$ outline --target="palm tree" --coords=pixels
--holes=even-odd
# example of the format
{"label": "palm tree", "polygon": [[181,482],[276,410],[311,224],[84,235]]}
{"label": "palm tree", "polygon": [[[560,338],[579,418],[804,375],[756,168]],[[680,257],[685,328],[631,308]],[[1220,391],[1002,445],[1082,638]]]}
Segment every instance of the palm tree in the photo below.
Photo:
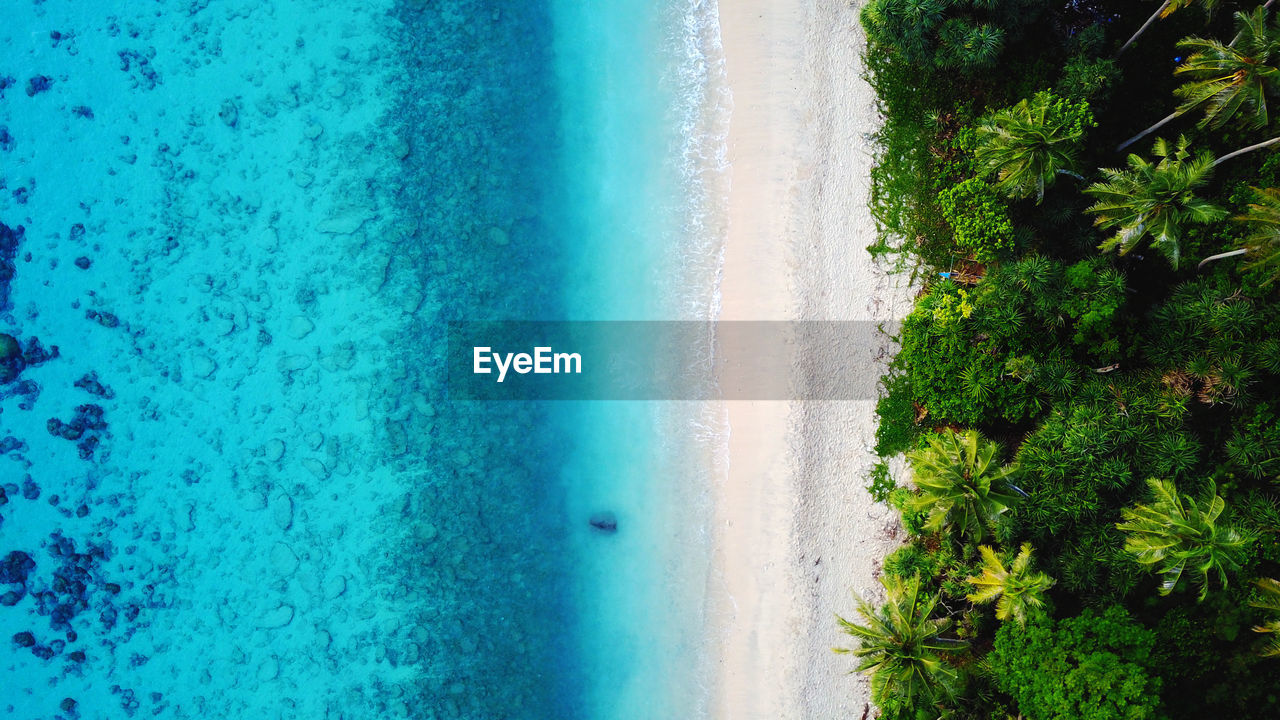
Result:
{"label": "palm tree", "polygon": [[983,562],[981,575],[967,577],[967,581],[977,586],[977,591],[967,596],[970,601],[981,604],[997,600],[996,617],[1001,620],[1015,619],[1019,624],[1025,624],[1029,612],[1038,612],[1044,605],[1043,594],[1057,582],[1044,572],[1031,572],[1032,546],[1025,542],[1011,565],[1006,567],[998,555],[988,546],[984,545],[979,547]]}
{"label": "palm tree", "polygon": [[[1154,22],[1158,18],[1162,19],[1176,11],[1195,3],[1197,0],[1165,0],[1162,4],[1144,23],[1138,30],[1117,52],[1117,57],[1132,45]],[[1219,0],[1201,0],[1207,13],[1212,13],[1217,7]]]}
{"label": "palm tree", "polygon": [[1210,574],[1216,573],[1222,586],[1227,586],[1227,571],[1239,567],[1243,559],[1245,548],[1252,539],[1232,526],[1217,522],[1226,505],[1212,483],[1204,497],[1200,501],[1179,494],[1173,482],[1151,478],[1148,483],[1154,496],[1152,503],[1122,510],[1123,522],[1117,524],[1117,528],[1128,533],[1124,549],[1134,555],[1139,563],[1155,567],[1163,577],[1159,592],[1166,596],[1176,587],[1184,572],[1189,568],[1197,575],[1195,581],[1199,588],[1198,599],[1203,600],[1208,595]]}
{"label": "palm tree", "polygon": [[1175,118],[1198,108],[1204,108],[1205,116],[1199,123],[1200,127],[1220,127],[1243,110],[1245,127],[1262,128],[1268,124],[1267,95],[1280,89],[1280,70],[1273,62],[1280,57],[1280,30],[1274,22],[1269,23],[1266,9],[1258,8],[1251,13],[1235,12],[1237,35],[1231,44],[1224,44],[1217,40],[1192,37],[1180,40],[1177,47],[1189,52],[1188,58],[1173,72],[1189,78],[1174,94],[1184,100],[1173,113],[1118,146],[1116,150],[1122,150]]}
{"label": "palm tree", "polygon": [[857,610],[867,624],[860,625],[836,616],[843,631],[857,640],[858,647],[853,649],[835,648],[834,652],[854,655],[862,660],[854,671],[870,673],[874,700],[895,696],[910,705],[915,700],[931,702],[953,696],[959,679],[957,671],[943,660],[937,653],[962,649],[968,645],[963,641],[941,637],[951,626],[951,619],[931,617],[939,601],[939,594],[928,595],[921,592],[919,575],[907,580],[894,576],[882,576],[881,581],[887,592],[887,601],[878,611],[861,598],[857,598]]}
{"label": "palm tree", "polygon": [[1223,256],[1248,253],[1254,257],[1253,261],[1246,266],[1267,271],[1270,276],[1263,284],[1268,285],[1280,277],[1280,189],[1274,188],[1261,189],[1251,188],[1256,202],[1250,204],[1246,213],[1233,219],[1250,224],[1250,232],[1245,242],[1245,247],[1239,250],[1221,254]]}
{"label": "palm tree", "polygon": [[1035,195],[1038,204],[1043,198],[1045,188],[1053,183],[1060,173],[1080,178],[1074,171],[1077,151],[1087,128],[1094,125],[1087,104],[1057,98],[1049,92],[1040,92],[1029,100],[1025,99],[1013,106],[997,111],[984,119],[977,129],[976,159],[982,169],[997,176],[996,187],[1012,198],[1019,199]]}
{"label": "palm tree", "polygon": [[1153,163],[1131,153],[1128,158],[1128,169],[1102,169],[1105,180],[1092,185],[1084,191],[1098,200],[1085,211],[1098,216],[1094,224],[1106,229],[1116,228],[1116,233],[1099,246],[1105,251],[1117,249],[1122,256],[1150,238],[1154,247],[1167,256],[1176,269],[1180,255],[1180,240],[1184,224],[1213,222],[1226,216],[1226,211],[1209,201],[1197,197],[1194,191],[1208,181],[1215,163],[1211,154],[1202,151],[1192,157],[1185,135],[1174,146],[1163,139],[1156,139],[1152,152],[1158,160]]}
{"label": "palm tree", "polygon": [[914,472],[913,481],[920,492],[908,501],[908,511],[929,513],[924,527],[934,531],[953,527],[963,537],[981,540],[998,519],[1018,498],[1001,487],[1018,472],[1016,464],[1001,466],[995,461],[1000,447],[996,443],[982,438],[976,430],[969,430],[962,433],[949,433],[931,436],[926,447],[907,454]]}
{"label": "palm tree", "polygon": [[[1261,578],[1256,580],[1256,584],[1263,595],[1261,599],[1250,603],[1252,606],[1280,614],[1280,581],[1270,578]],[[1255,632],[1271,634],[1275,637],[1269,638],[1261,654],[1268,657],[1280,657],[1280,616],[1268,620],[1265,624],[1252,628]]]}

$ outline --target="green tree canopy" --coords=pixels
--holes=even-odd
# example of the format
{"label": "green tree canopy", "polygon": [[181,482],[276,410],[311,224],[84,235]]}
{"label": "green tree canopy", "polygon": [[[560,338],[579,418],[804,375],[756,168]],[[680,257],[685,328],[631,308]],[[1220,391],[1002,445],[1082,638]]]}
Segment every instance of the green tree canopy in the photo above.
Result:
{"label": "green tree canopy", "polygon": [[909,510],[927,513],[926,527],[931,530],[953,529],[961,537],[980,540],[988,534],[998,519],[1019,498],[1010,492],[1006,484],[1017,472],[1016,464],[1002,466],[998,463],[999,445],[982,437],[975,429],[959,433],[945,433],[929,436],[926,447],[908,454],[908,460],[913,470],[913,480],[919,492],[908,502]]}
{"label": "green tree canopy", "polygon": [[1084,191],[1097,200],[1086,212],[1097,215],[1095,224],[1105,229],[1115,229],[1116,233],[1101,244],[1101,249],[1126,254],[1148,240],[1177,267],[1180,257],[1180,242],[1186,225],[1193,223],[1209,223],[1225,217],[1227,212],[1215,204],[1196,195],[1196,190],[1208,183],[1215,160],[1208,152],[1191,153],[1188,140],[1182,136],[1175,145],[1158,138],[1153,147],[1154,162],[1134,154],[1128,155],[1128,169],[1102,169],[1105,180],[1092,185]]}
{"label": "green tree canopy", "polygon": [[1018,554],[1010,565],[1006,566],[991,547],[984,545],[979,547],[983,562],[980,574],[966,579],[978,589],[967,597],[972,602],[980,604],[996,601],[996,617],[1001,620],[1014,620],[1024,625],[1029,615],[1041,612],[1044,606],[1044,594],[1056,583],[1048,574],[1031,570],[1032,548],[1029,543],[1023,543]]}
{"label": "green tree canopy", "polygon": [[1188,37],[1180,41],[1177,47],[1190,53],[1184,62],[1175,69],[1175,74],[1187,77],[1187,81],[1175,90],[1175,95],[1183,100],[1177,111],[1182,114],[1201,107],[1205,114],[1199,125],[1218,128],[1237,116],[1243,125],[1253,128],[1265,127],[1269,121],[1267,97],[1280,89],[1280,70],[1275,64],[1280,58],[1280,29],[1273,20],[1269,22],[1267,9],[1259,7],[1248,13],[1235,12],[1237,33],[1230,45],[1211,38]]}
{"label": "green tree canopy", "polygon": [[858,642],[854,649],[836,648],[834,652],[851,654],[861,660],[854,672],[870,673],[873,697],[877,705],[895,701],[906,706],[929,704],[955,695],[959,680],[959,673],[941,657],[940,653],[962,649],[967,643],[942,637],[952,625],[950,619],[933,617],[940,596],[922,593],[920,577],[905,579],[894,576],[882,576],[881,581],[887,593],[886,603],[877,610],[859,597],[856,608],[866,624],[859,624],[837,617],[842,630]]}
{"label": "green tree canopy", "polygon": [[1154,634],[1128,616],[1121,607],[1111,607],[1099,614],[1092,610],[1056,623],[1046,620],[1026,624],[1004,623],[998,631],[989,659],[995,684],[1014,698],[1024,717],[1040,720],[1158,720],[1159,714],[1161,682],[1153,671]]}
{"label": "green tree canopy", "polygon": [[1246,212],[1234,219],[1247,224],[1249,230],[1244,243],[1250,258],[1249,268],[1261,271],[1265,275],[1264,285],[1269,285],[1280,278],[1280,188],[1251,188],[1255,201],[1249,205]]}
{"label": "green tree canopy", "polygon": [[1126,533],[1125,549],[1142,564],[1154,567],[1163,577],[1159,593],[1166,595],[1172,592],[1187,569],[1192,570],[1200,601],[1208,595],[1211,574],[1216,574],[1221,584],[1227,585],[1227,572],[1240,567],[1250,538],[1234,527],[1220,520],[1226,504],[1212,485],[1200,500],[1180,494],[1173,482],[1151,478],[1148,483],[1153,496],[1152,502],[1123,510],[1118,529]]}
{"label": "green tree canopy", "polygon": [[977,127],[975,157],[982,171],[996,175],[996,187],[1008,196],[1015,199],[1034,197],[1039,201],[1043,199],[1045,188],[1053,184],[1059,174],[1074,174],[1078,150],[1089,128],[1096,125],[1087,103],[1072,101],[1046,91],[987,115]]}
{"label": "green tree canopy", "polygon": [[1250,604],[1256,607],[1269,611],[1275,615],[1263,624],[1253,628],[1255,632],[1271,634],[1262,652],[1265,657],[1280,657],[1280,582],[1272,578],[1261,578],[1255,582],[1262,596]]}

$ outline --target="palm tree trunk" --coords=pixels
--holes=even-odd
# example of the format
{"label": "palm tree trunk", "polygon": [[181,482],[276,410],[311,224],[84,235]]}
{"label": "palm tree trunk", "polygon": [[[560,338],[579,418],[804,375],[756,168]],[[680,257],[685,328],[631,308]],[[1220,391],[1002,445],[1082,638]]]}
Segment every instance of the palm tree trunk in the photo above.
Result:
{"label": "palm tree trunk", "polygon": [[1280,142],[1280,135],[1268,140],[1236,150],[1218,159],[1213,164],[1213,168],[1226,161],[1247,153],[1270,146]]}
{"label": "palm tree trunk", "polygon": [[1119,152],[1151,133],[1157,130],[1182,114],[1181,111],[1176,110],[1161,120],[1117,146],[1116,151]]}
{"label": "palm tree trunk", "polygon": [[1250,251],[1251,248],[1242,248],[1235,250],[1217,254],[1207,257],[1198,264],[1197,271],[1201,271],[1210,262],[1231,257],[1245,254]]}
{"label": "palm tree trunk", "polygon": [[1120,55],[1136,41],[1138,37],[1144,33],[1165,10],[1170,4],[1172,0],[1165,0],[1162,4],[1156,11],[1120,49],[1116,54],[1116,58]]}

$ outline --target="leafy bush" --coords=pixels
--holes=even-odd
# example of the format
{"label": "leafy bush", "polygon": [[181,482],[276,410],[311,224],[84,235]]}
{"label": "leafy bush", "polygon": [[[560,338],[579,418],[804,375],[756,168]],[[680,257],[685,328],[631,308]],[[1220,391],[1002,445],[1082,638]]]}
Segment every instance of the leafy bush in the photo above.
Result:
{"label": "leafy bush", "polygon": [[1121,348],[1118,334],[1119,312],[1126,298],[1124,277],[1103,258],[1091,258],[1067,267],[1064,274],[1063,310],[1074,320],[1073,342],[1094,357],[1111,359],[1119,355]]}
{"label": "leafy bush", "polygon": [[1070,59],[1063,68],[1063,74],[1056,88],[1065,97],[1080,101],[1086,101],[1092,103],[1101,103],[1109,99],[1114,86],[1119,79],[1121,74],[1117,63],[1112,58],[1093,58],[1083,55],[1078,55]]}
{"label": "leafy bush", "polygon": [[1152,312],[1143,345],[1150,363],[1162,372],[1165,384],[1180,394],[1210,405],[1221,402],[1235,403],[1248,399],[1255,384],[1274,381],[1274,375],[1280,371],[1280,317],[1275,306],[1261,306],[1240,294],[1220,279],[1205,279],[1181,285],[1167,301]]}
{"label": "leafy bush", "polygon": [[914,401],[926,410],[931,421],[976,424],[1002,417],[1012,420],[1020,420],[1028,416],[1026,384],[1004,377],[1005,361],[1016,354],[1005,346],[1006,334],[992,337],[980,313],[971,313],[969,318],[963,317],[961,287],[944,281],[918,302],[916,309],[905,319],[902,329],[902,349],[895,361],[908,377]]}
{"label": "leafy bush", "polygon": [[997,686],[1015,699],[1023,715],[1038,720],[1143,720],[1159,718],[1161,681],[1153,671],[1155,634],[1135,621],[1121,607],[1110,607],[1100,614],[1086,609],[1080,616],[1055,623],[1044,621],[1023,626],[1006,622],[998,632],[989,659]]}
{"label": "leafy bush", "polygon": [[1234,425],[1230,439],[1226,442],[1226,453],[1231,465],[1250,478],[1280,480],[1280,418],[1273,405],[1261,405]]}
{"label": "leafy bush", "polygon": [[873,500],[879,503],[887,503],[891,492],[897,487],[886,463],[878,462],[872,468],[867,489]]}
{"label": "leafy bush", "polygon": [[1035,197],[1037,204],[1043,200],[1046,188],[1054,184],[1062,174],[1080,177],[1076,172],[1077,155],[1089,129],[1097,126],[1088,103],[1064,98],[1049,91],[1042,91],[1011,106],[990,112],[983,117],[975,131],[975,157],[983,176],[995,175],[995,188],[1014,200]]}
{"label": "leafy bush", "polygon": [[894,373],[884,378],[885,393],[877,402],[876,410],[879,421],[876,431],[876,441],[875,452],[882,457],[889,457],[908,450],[921,432],[916,420],[916,410],[913,400],[913,395],[909,379],[905,373]]}
{"label": "leafy bush", "polygon": [[863,7],[861,19],[869,38],[890,48],[909,62],[930,67],[956,69],[973,72],[992,67],[1001,54],[1010,30],[1015,32],[1036,17],[1042,5],[1034,0],[872,0]]}
{"label": "leafy bush", "polygon": [[1071,399],[1057,404],[1039,427],[1027,437],[1016,456],[1023,471],[1020,487],[1030,496],[1012,512],[1018,536],[1031,539],[1045,552],[1046,569],[1071,590],[1090,595],[1125,595],[1146,582],[1122,549],[1123,537],[1113,528],[1121,507],[1145,497],[1144,480],[1154,472],[1170,478],[1184,478],[1201,463],[1202,443],[1183,426],[1188,413],[1167,390],[1150,381],[1123,378],[1109,379],[1094,375],[1075,390]]}
{"label": "leafy bush", "polygon": [[938,200],[943,216],[954,232],[956,244],[970,253],[979,262],[987,263],[997,259],[1014,248],[1014,229],[1006,207],[992,187],[979,178],[969,178],[938,194]]}

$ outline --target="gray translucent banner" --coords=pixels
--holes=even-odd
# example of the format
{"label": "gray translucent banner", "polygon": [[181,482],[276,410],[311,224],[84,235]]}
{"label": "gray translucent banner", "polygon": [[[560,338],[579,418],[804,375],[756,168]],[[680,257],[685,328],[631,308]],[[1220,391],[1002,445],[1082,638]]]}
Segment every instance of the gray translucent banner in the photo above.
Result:
{"label": "gray translucent banner", "polygon": [[448,391],[450,400],[520,401],[533,400],[874,400],[893,328],[875,321],[750,322],[452,322],[448,329]]}

